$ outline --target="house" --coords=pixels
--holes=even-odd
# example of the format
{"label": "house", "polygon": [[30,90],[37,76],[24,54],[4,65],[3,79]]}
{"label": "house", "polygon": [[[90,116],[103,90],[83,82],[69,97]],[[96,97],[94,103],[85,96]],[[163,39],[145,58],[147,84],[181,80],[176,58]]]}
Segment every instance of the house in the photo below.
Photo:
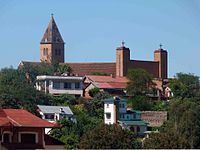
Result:
{"label": "house", "polygon": [[38,117],[37,117],[30,113],[25,110],[19,109],[0,109],[0,129],[1,135],[0,133],[1,138],[0,143],[0,148],[1,150],[20,149],[49,149],[53,148],[60,149],[64,149],[64,144],[60,142],[55,140],[47,135],[45,135],[45,128],[57,128],[61,127],[57,124],[50,123]]}
{"label": "house", "polygon": [[147,125],[148,123],[141,119],[141,113],[140,111],[132,110],[127,110],[126,105],[126,101],[125,99],[121,99],[117,97],[113,97],[104,100],[104,123],[107,124],[118,124],[124,128],[134,131],[138,136],[142,136],[145,134],[143,133],[147,131]]}
{"label": "house", "polygon": [[83,83],[84,77],[72,76],[53,76],[45,75],[41,75],[36,77],[36,89],[40,91],[42,91],[46,93],[49,93],[53,95],[67,94],[72,95],[76,97],[80,97],[83,96],[83,87],[84,87]]}
{"label": "house", "polygon": [[[66,119],[75,123],[76,123],[76,119],[73,113],[69,107],[67,106],[49,106],[41,105],[37,105],[38,109],[37,110],[41,116],[42,118],[43,119],[48,121],[52,123],[56,123],[57,121],[62,119]],[[45,133],[48,134],[51,129],[52,128],[45,128]]]}
{"label": "house", "polygon": [[126,77],[122,77],[104,76],[90,75],[86,75],[85,78],[84,82],[85,86],[86,87],[84,93],[85,97],[90,98],[89,93],[90,90],[94,88],[98,88],[102,91],[105,91],[109,93],[109,94],[116,95],[126,95],[126,91],[125,90],[127,85],[128,79]]}

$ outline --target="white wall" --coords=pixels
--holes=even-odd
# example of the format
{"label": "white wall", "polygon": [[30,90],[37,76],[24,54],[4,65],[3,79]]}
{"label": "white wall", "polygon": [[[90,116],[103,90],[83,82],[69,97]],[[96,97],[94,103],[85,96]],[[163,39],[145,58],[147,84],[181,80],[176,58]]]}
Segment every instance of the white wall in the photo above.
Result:
{"label": "white wall", "polygon": [[[116,123],[116,118],[115,107],[114,102],[104,102],[104,123],[107,124],[112,124]],[[110,113],[111,115],[110,119],[107,119],[106,114],[106,113]]]}

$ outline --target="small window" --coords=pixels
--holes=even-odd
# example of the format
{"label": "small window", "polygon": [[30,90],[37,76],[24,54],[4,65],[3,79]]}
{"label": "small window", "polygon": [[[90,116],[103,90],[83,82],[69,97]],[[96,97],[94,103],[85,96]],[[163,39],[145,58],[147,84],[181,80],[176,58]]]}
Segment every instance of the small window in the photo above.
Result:
{"label": "small window", "polygon": [[109,108],[109,104],[107,104],[107,108]]}
{"label": "small window", "polygon": [[48,55],[48,48],[44,48],[43,50],[43,54],[44,56]]}
{"label": "small window", "polygon": [[140,128],[141,127],[137,126],[137,132],[140,132]]}
{"label": "small window", "polygon": [[60,83],[58,82],[53,82],[53,88],[56,89],[60,89]]}
{"label": "small window", "polygon": [[111,114],[110,113],[106,113],[106,118],[109,119],[111,118]]}
{"label": "small window", "polygon": [[80,84],[81,83],[77,82],[75,84],[75,89],[79,89],[80,88]]}
{"label": "small window", "polygon": [[36,142],[36,134],[30,134],[26,133],[28,134],[23,133],[25,134],[21,134],[21,143],[28,144],[35,144]]}
{"label": "small window", "polygon": [[61,53],[61,49],[58,50],[58,54],[60,57]]}
{"label": "small window", "polygon": [[127,119],[129,119],[129,116],[127,114]]}
{"label": "small window", "polygon": [[10,133],[4,133],[3,136],[3,142],[6,143],[10,143],[11,142],[10,139],[11,139],[10,135],[11,137]]}
{"label": "small window", "polygon": [[69,82],[65,82],[64,84],[64,88],[67,89],[71,89],[71,83]]}
{"label": "small window", "polygon": [[122,105],[122,108],[125,108],[124,102]]}

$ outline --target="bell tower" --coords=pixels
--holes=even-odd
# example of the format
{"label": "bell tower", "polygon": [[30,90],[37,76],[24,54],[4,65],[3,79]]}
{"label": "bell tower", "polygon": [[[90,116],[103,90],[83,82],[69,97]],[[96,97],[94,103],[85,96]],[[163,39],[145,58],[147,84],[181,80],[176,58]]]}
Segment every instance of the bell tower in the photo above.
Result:
{"label": "bell tower", "polygon": [[54,19],[53,14],[51,15],[51,19],[46,30],[40,43],[40,60],[41,62],[54,63],[52,62],[64,63],[64,44],[65,44],[59,31]]}
{"label": "bell tower", "polygon": [[116,76],[121,77],[126,76],[128,72],[128,65],[130,61],[130,51],[128,47],[127,49],[124,45],[125,42],[122,42],[122,46],[117,48],[116,51]]}
{"label": "bell tower", "polygon": [[159,78],[166,79],[168,78],[168,54],[166,50],[162,49],[162,44],[160,44],[160,48],[159,49],[154,51],[154,61],[160,63],[158,65]]}

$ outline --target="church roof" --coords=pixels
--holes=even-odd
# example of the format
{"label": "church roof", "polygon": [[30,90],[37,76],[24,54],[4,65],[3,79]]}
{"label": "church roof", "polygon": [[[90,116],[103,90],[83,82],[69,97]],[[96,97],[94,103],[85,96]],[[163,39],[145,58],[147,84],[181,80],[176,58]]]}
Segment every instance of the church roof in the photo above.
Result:
{"label": "church roof", "polygon": [[49,43],[64,43],[64,42],[60,33],[57,26],[53,16],[53,14],[46,30],[40,43],[42,44]]}

